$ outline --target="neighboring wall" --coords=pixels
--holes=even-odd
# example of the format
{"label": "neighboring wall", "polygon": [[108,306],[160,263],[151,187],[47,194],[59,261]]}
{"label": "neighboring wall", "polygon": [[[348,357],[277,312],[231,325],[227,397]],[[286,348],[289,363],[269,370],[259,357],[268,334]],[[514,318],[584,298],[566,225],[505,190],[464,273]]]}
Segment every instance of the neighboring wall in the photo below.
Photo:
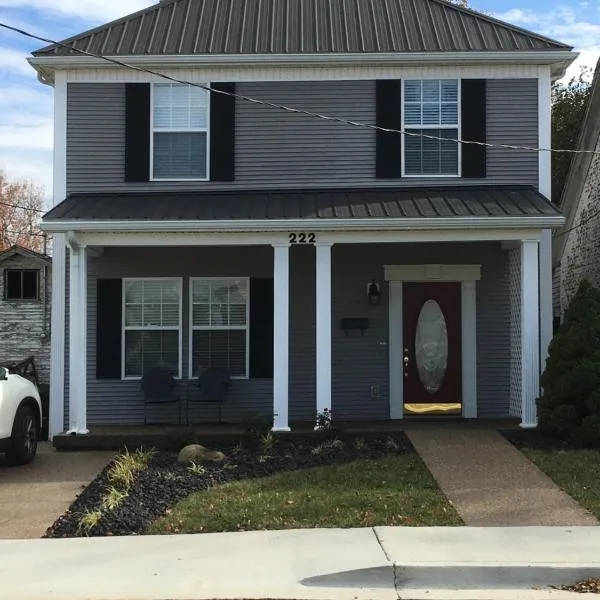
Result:
{"label": "neighboring wall", "polygon": [[[33,355],[40,383],[49,383],[50,355],[50,311],[51,289],[51,268],[47,266],[47,272],[40,261],[18,255],[14,255],[3,260],[0,264],[0,362],[19,362]],[[31,300],[6,301],[4,288],[5,282],[4,269],[35,269],[40,271],[40,300]]]}
{"label": "neighboring wall", "polygon": [[[333,247],[333,312],[332,316],[333,410],[337,418],[352,420],[389,419],[388,380],[388,289],[384,284],[381,305],[369,306],[366,297],[366,285],[374,278],[383,282],[383,264],[420,264],[425,263],[482,264],[482,278],[477,287],[478,397],[480,417],[502,417],[508,415],[509,375],[509,316],[507,256],[497,243],[458,244],[339,245]],[[142,396],[139,381],[95,380],[96,338],[96,283],[98,278],[159,276],[184,276],[183,311],[183,374],[187,374],[189,276],[229,276],[272,277],[273,252],[270,247],[237,247],[199,248],[107,248],[103,257],[89,259],[88,316],[88,423],[93,424],[140,424],[144,418]],[[313,247],[292,247],[290,255],[290,421],[309,421],[315,416],[315,253]],[[249,412],[272,414],[272,379],[233,380],[223,412],[224,420],[239,421]],[[346,336],[339,324],[341,317],[368,316],[371,326],[362,337],[355,332]],[[194,420],[215,420],[215,407],[200,406],[194,408]],[[153,418],[164,416],[153,411]]]}
{"label": "neighboring wall", "polygon": [[[587,172],[579,173],[573,173],[571,176],[584,181],[574,217],[570,227],[575,228],[567,234],[563,253],[560,264],[560,301],[561,311],[564,312],[582,279],[587,278],[595,285],[600,287],[600,216],[599,212],[600,208],[600,153],[592,159]],[[600,137],[594,150],[600,152]],[[573,201],[578,202],[576,197]]]}
{"label": "neighboring wall", "polygon": [[[371,129],[339,124],[241,101],[236,104],[236,181],[231,183],[205,182],[155,182],[139,184],[124,184],[125,84],[100,84],[70,83],[68,87],[67,192],[137,191],[171,189],[265,188],[304,185],[316,186],[397,185],[415,186],[425,183],[420,179],[387,180],[375,179],[375,132]],[[375,123],[375,81],[319,81],[315,82],[250,82],[237,84],[237,93],[271,102],[368,123]],[[489,79],[487,89],[487,141],[493,144],[538,145],[537,79]],[[489,147],[487,158],[487,178],[483,180],[434,179],[433,184],[519,184],[538,185],[538,161],[536,153]]]}

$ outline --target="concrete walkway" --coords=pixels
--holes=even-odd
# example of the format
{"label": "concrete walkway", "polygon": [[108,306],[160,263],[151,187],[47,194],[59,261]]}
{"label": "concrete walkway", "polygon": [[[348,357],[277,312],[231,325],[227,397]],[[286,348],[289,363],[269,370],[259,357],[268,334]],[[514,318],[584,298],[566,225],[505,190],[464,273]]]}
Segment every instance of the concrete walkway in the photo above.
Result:
{"label": "concrete walkway", "polygon": [[70,505],[84,486],[88,484],[102,469],[112,457],[114,453],[102,452],[83,452],[57,453],[48,442],[40,444],[36,458],[30,465],[18,467],[8,467],[0,462],[0,539],[40,538],[46,530]]}
{"label": "concrete walkway", "polygon": [[475,426],[453,426],[447,423],[439,424],[413,424],[406,427],[406,434],[442,489],[466,524],[472,526],[518,526],[525,525],[558,526],[596,525],[596,519],[565,493],[499,433],[493,429]]}
{"label": "concrete walkway", "polygon": [[567,600],[573,593],[547,589],[551,585],[571,584],[600,573],[600,528],[383,528],[277,531],[171,536],[0,541],[0,579],[3,598],[14,600],[181,600],[229,599],[352,600],[442,599],[467,600]]}

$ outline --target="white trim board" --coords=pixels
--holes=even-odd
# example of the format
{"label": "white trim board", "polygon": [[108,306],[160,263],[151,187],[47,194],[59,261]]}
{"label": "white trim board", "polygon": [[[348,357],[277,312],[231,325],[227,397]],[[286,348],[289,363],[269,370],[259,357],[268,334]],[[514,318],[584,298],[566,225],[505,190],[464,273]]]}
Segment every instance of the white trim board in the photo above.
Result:
{"label": "white trim board", "polygon": [[403,376],[402,366],[404,341],[403,330],[403,285],[404,281],[417,282],[461,282],[461,342],[462,416],[466,418],[477,418],[477,369],[476,314],[477,310],[476,295],[476,282],[481,279],[481,265],[451,265],[423,264],[421,265],[384,265],[385,278],[389,282],[389,359],[390,419],[400,419],[404,417]]}

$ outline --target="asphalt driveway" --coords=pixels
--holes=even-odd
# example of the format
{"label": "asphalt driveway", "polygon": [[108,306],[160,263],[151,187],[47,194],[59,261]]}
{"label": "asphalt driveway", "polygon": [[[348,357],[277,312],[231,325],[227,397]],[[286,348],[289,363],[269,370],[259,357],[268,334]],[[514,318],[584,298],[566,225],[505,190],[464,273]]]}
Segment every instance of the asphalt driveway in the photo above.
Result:
{"label": "asphalt driveway", "polygon": [[41,537],[49,526],[66,510],[80,492],[102,469],[115,454],[110,452],[56,452],[48,441],[40,444],[37,457],[32,464],[18,467],[9,467],[0,462],[0,539],[20,539]]}

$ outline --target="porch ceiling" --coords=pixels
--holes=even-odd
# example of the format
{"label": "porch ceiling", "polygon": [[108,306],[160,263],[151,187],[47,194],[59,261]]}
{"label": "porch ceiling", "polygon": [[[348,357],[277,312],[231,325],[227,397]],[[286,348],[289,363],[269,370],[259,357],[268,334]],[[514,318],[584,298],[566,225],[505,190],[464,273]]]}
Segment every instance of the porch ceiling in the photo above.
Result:
{"label": "porch ceiling", "polygon": [[540,218],[562,218],[559,210],[534,188],[525,186],[451,186],[453,187],[385,188],[258,190],[179,192],[72,194],[46,214],[43,220],[46,229],[52,230],[52,224],[76,223],[121,221],[140,222],[215,222],[238,222],[317,220],[321,221],[360,220],[380,219],[401,220],[484,218],[522,221],[532,217],[532,223]]}

